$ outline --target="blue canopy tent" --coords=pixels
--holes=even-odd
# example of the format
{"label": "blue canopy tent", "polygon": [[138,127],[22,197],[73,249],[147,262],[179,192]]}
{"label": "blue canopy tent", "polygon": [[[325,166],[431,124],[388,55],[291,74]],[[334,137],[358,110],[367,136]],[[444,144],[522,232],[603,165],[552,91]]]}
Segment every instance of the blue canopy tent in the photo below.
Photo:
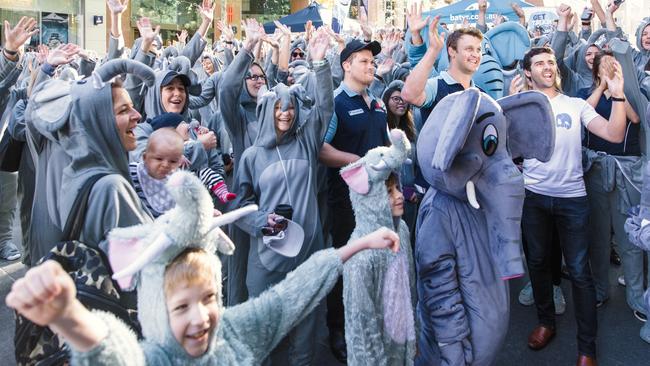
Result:
{"label": "blue canopy tent", "polygon": [[[305,23],[310,20],[315,27],[319,27],[324,24],[320,15],[320,4],[313,2],[305,8],[297,12],[281,18],[277,21],[291,28],[291,32],[305,32]],[[268,22],[264,24],[265,33],[269,34],[273,33],[276,28],[275,24],[272,22]]]}
{"label": "blue canopy tent", "polygon": [[[469,18],[469,23],[476,23],[478,16],[478,4],[476,0],[463,0],[445,7],[431,10],[423,13],[423,16],[431,16],[440,15],[440,21],[449,24],[458,23],[462,23],[465,18]],[[497,14],[501,14],[509,20],[517,21],[517,17],[512,8],[510,3],[514,3],[522,7],[532,7],[534,6],[522,0],[489,0],[486,18],[486,23],[491,23]]]}

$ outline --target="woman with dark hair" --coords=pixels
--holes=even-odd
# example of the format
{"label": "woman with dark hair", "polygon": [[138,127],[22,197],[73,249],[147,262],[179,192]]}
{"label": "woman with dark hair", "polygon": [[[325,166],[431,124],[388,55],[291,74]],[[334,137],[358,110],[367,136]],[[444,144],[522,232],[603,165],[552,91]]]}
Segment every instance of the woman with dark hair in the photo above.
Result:
{"label": "woman with dark hair", "polygon": [[403,164],[399,179],[400,177],[401,188],[403,192],[405,203],[403,218],[407,224],[411,235],[411,243],[415,243],[414,236],[419,200],[421,198],[415,188],[416,167],[415,158],[417,134],[411,105],[402,99],[401,94],[404,82],[400,80],[395,80],[389,84],[382,95],[382,99],[387,108],[387,121],[389,129],[401,129],[405,134],[411,144],[411,164]]}
{"label": "woman with dark hair", "polygon": [[586,100],[603,118],[609,118],[613,101],[625,102],[627,121],[624,140],[620,143],[611,143],[587,131],[583,138],[585,169],[584,175],[590,208],[589,233],[589,256],[596,289],[597,307],[608,301],[608,280],[610,241],[612,230],[619,249],[623,267],[627,301],[637,318],[643,319],[647,311],[643,304],[643,252],[628,241],[624,228],[627,210],[632,206],[637,205],[640,199],[640,179],[635,179],[634,171],[641,171],[641,151],[639,141],[640,119],[628,101],[616,99],[609,93],[606,81],[607,76],[618,72],[622,74],[621,67],[610,50],[603,50],[596,54],[593,61],[592,75],[594,81],[592,86],[579,91],[578,96]]}

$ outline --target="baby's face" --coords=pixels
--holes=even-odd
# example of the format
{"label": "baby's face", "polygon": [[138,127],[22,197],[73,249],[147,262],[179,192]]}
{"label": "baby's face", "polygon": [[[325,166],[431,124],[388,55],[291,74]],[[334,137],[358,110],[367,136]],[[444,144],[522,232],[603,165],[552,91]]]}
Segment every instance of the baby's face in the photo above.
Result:
{"label": "baby's face", "polygon": [[147,172],[151,177],[160,180],[165,178],[178,169],[182,161],[183,151],[182,145],[159,143],[151,143],[144,154],[143,159]]}
{"label": "baby's face", "polygon": [[219,308],[217,300],[217,287],[214,281],[210,281],[184,286],[177,286],[166,299],[166,304],[168,312],[170,327],[175,338],[187,353],[192,357],[198,357],[204,354],[208,349],[211,336],[219,321]]}

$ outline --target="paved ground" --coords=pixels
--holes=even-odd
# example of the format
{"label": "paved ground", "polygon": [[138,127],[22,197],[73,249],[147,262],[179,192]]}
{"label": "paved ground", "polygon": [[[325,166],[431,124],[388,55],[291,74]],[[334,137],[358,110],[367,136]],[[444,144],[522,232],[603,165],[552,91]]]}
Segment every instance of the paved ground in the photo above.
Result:
{"label": "paved ground", "polygon": [[[536,324],[536,315],[533,307],[523,307],[517,303],[516,296],[526,281],[521,279],[511,282],[512,298],[510,326],[506,342],[497,363],[498,366],[520,365],[531,366],[559,366],[575,364],[576,350],[576,328],[570,293],[570,283],[563,281],[562,287],[567,298],[567,313],[557,318],[558,335],[546,349],[537,352],[529,350],[526,345],[526,339],[528,334]],[[650,365],[650,346],[639,338],[639,330],[642,324],[633,317],[625,302],[624,288],[617,284],[616,279],[621,270],[619,267],[612,267],[610,300],[599,311],[598,317],[599,325],[598,354],[600,366],[627,366]],[[14,281],[24,275],[25,269],[20,263],[0,261],[0,298],[2,302],[0,309],[0,365],[14,365],[13,346],[14,322],[13,312],[4,305],[4,299]],[[325,341],[324,331],[320,338],[319,353],[315,364],[320,366],[341,365],[331,356]]]}

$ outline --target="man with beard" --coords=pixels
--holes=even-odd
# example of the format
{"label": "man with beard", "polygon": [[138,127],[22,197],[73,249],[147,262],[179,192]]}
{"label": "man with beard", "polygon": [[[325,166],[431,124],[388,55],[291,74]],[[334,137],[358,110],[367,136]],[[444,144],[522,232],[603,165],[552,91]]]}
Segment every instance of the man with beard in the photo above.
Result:
{"label": "man with beard", "polygon": [[619,143],[624,139],[626,124],[625,99],[622,72],[617,64],[612,64],[605,81],[612,96],[612,110],[609,121],[600,116],[594,109],[582,99],[569,97],[561,93],[557,64],[553,50],[547,47],[540,47],[529,50],[523,60],[524,73],[531,88],[549,96],[556,120],[556,131],[554,152],[550,160],[544,164],[534,159],[524,159],[523,174],[527,182],[522,220],[526,257],[538,315],[539,324],[528,337],[528,346],[535,351],[544,348],[555,336],[555,323],[551,258],[553,248],[551,244],[553,227],[557,227],[561,247],[571,279],[578,333],[577,339],[579,355],[577,365],[596,365],[596,348],[595,343],[597,331],[596,296],[588,259],[587,227],[589,208],[583,176],[581,146],[581,124],[590,132],[610,142]]}

